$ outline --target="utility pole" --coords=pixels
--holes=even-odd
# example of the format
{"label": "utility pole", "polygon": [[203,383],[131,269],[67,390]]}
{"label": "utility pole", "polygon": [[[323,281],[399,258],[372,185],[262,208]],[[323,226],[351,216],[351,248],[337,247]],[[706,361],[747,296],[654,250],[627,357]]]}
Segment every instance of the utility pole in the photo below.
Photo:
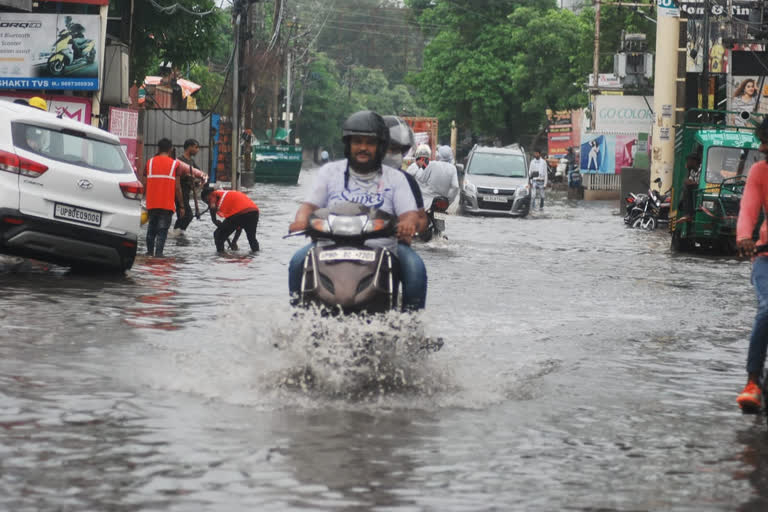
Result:
{"label": "utility pole", "polygon": [[285,103],[286,107],[285,114],[284,126],[286,133],[287,140],[290,141],[290,124],[291,102],[291,73],[292,57],[290,49],[286,49],[286,84]]}
{"label": "utility pole", "polygon": [[590,126],[591,130],[596,130],[596,110],[595,106],[596,102],[596,96],[599,92],[599,71],[600,49],[600,27],[601,5],[601,0],[594,0],[595,6],[595,29],[594,44],[593,67],[593,85],[591,97],[590,120]]}
{"label": "utility pole", "polygon": [[708,0],[704,0],[703,29],[703,54],[702,58],[703,66],[701,78],[703,82],[702,93],[702,100],[701,102],[702,108],[709,109],[714,107],[714,105],[710,105],[710,77],[709,73],[710,63],[709,55],[710,51],[710,24],[711,2]]}
{"label": "utility pole", "polygon": [[240,40],[241,12],[237,12],[234,29],[234,39],[233,78],[233,93],[232,116],[231,152],[232,166],[232,190],[239,190],[239,144],[240,140],[239,125],[240,106],[239,103],[239,79],[240,57]]}
{"label": "utility pole", "polygon": [[657,0],[657,13],[656,58],[654,78],[654,107],[653,140],[651,166],[651,181],[661,177],[661,190],[666,190],[671,187],[674,166],[675,116],[677,101],[677,82],[679,53],[680,11],[676,0]]}

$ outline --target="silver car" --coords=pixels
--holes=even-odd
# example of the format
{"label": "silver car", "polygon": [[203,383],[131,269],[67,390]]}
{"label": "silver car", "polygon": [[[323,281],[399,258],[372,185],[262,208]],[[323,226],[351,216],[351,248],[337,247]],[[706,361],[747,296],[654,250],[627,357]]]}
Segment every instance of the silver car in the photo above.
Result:
{"label": "silver car", "polygon": [[528,177],[528,161],[522,148],[518,145],[503,147],[504,148],[476,146],[470,152],[460,193],[460,204],[463,212],[469,214],[525,216],[530,212],[530,185]]}

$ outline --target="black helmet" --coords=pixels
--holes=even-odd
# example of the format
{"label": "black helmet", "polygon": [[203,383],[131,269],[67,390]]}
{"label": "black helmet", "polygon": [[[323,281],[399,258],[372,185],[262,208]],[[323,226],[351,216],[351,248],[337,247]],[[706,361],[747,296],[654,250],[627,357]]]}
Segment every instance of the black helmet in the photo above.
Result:
{"label": "black helmet", "polygon": [[343,131],[342,138],[345,148],[345,157],[349,159],[351,155],[350,148],[350,137],[356,135],[368,136],[375,137],[378,141],[377,152],[374,158],[374,163],[376,168],[380,167],[381,163],[389,145],[389,131],[382,117],[374,111],[359,111],[349,116],[343,125],[342,130]]}
{"label": "black helmet", "polygon": [[386,125],[389,129],[390,149],[392,149],[396,146],[400,148],[400,151],[404,157],[410,149],[415,144],[415,140],[413,132],[409,125],[403,121],[399,116],[389,115],[383,117]]}

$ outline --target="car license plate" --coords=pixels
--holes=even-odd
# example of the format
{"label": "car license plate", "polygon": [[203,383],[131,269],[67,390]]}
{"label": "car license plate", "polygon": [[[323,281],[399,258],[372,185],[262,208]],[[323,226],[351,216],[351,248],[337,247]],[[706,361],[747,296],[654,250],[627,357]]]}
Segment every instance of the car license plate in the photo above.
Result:
{"label": "car license plate", "polygon": [[500,202],[505,203],[507,202],[507,198],[506,196],[496,195],[483,195],[483,200],[487,202]]}
{"label": "car license plate", "polygon": [[447,219],[447,215],[444,213],[437,212],[433,212],[433,216],[435,220],[445,220]]}
{"label": "car license plate", "polygon": [[100,226],[102,219],[102,212],[63,204],[59,203],[55,203],[54,208],[54,217],[95,226]]}
{"label": "car license plate", "polygon": [[341,249],[336,250],[329,250],[320,252],[319,257],[319,261],[357,260],[358,261],[373,262],[376,258],[376,251]]}

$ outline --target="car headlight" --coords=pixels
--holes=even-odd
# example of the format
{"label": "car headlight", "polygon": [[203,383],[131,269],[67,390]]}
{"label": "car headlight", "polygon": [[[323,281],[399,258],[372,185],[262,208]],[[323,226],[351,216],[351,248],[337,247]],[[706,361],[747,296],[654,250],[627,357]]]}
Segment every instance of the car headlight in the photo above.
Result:
{"label": "car headlight", "polygon": [[465,177],[463,184],[464,191],[469,194],[473,194],[472,195],[476,194],[477,190],[476,186],[472,183]]}
{"label": "car headlight", "polygon": [[528,187],[526,186],[521,186],[523,187],[519,187],[516,191],[516,195],[523,197],[527,196],[529,193]]}

